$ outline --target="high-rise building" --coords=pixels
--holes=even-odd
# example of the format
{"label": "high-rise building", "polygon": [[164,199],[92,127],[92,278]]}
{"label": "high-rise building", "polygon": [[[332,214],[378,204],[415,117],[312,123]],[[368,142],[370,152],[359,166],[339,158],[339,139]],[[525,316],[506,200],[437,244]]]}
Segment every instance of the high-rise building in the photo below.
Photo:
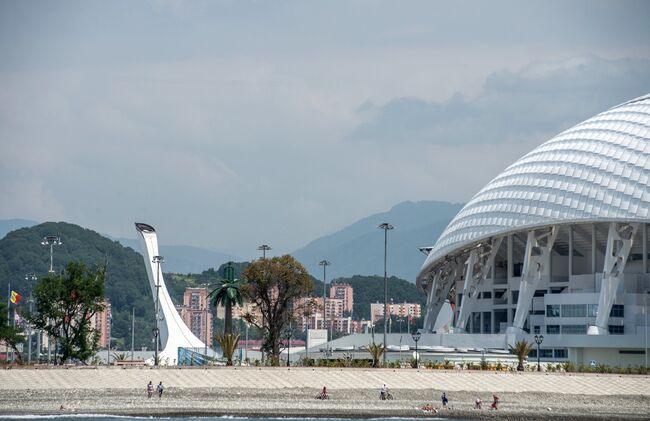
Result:
{"label": "high-rise building", "polygon": [[332,283],[330,287],[330,298],[335,299],[339,299],[343,300],[343,310],[351,313],[353,310],[353,288],[350,284],[340,283]]}
{"label": "high-rise building", "polygon": [[185,323],[190,329],[195,336],[205,343],[212,343],[211,339],[213,334],[212,323],[212,313],[209,307],[208,288],[186,288],[183,297],[183,305],[178,307],[181,317]]}
{"label": "high-rise building", "polygon": [[103,302],[104,306],[104,310],[96,313],[90,320],[91,328],[97,330],[99,333],[99,337],[97,343],[98,348],[107,348],[110,334],[111,303],[105,298]]}
{"label": "high-rise building", "polygon": [[[413,319],[421,317],[421,305],[417,303],[391,303],[388,307],[388,312],[389,316],[395,316],[403,318],[411,318]],[[370,319],[373,323],[378,320],[383,319],[384,315],[384,303],[371,303],[370,313]]]}

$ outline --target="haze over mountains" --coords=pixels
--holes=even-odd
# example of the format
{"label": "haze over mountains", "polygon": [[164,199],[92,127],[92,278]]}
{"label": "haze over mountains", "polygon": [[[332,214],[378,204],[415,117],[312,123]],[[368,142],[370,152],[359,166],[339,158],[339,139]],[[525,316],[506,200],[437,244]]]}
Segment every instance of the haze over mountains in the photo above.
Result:
{"label": "haze over mountains", "polygon": [[384,232],[377,227],[386,221],[396,227],[388,232],[388,275],[397,277],[413,282],[426,257],[419,251],[419,247],[433,245],[446,226],[463,205],[437,201],[422,201],[418,202],[402,202],[386,212],[371,215],[333,234],[317,239],[292,254],[316,277],[322,280],[322,267],[318,267],[318,262],[325,259],[332,263],[327,269],[327,280],[342,276],[365,275],[383,275],[384,253]]}
{"label": "haze over mountains", "polygon": [[[309,271],[316,279],[322,279],[322,268],[317,263],[324,259],[332,263],[327,269],[328,281],[337,277],[359,275],[383,275],[384,243],[384,232],[376,227],[384,222],[388,222],[396,228],[388,232],[388,274],[413,282],[424,260],[425,256],[419,252],[418,247],[433,245],[448,223],[463,205],[437,201],[420,201],[418,202],[401,202],[388,211],[371,215],[343,228],[335,233],[318,238],[292,253]],[[160,252],[165,258],[165,271],[179,273],[199,273],[210,268],[216,268],[228,261],[239,261],[237,257],[216,251],[187,245],[168,245],[163,242],[160,246]],[[38,222],[22,219],[0,220],[0,238],[18,228],[35,226]],[[141,244],[135,239],[110,237],[139,252]]]}

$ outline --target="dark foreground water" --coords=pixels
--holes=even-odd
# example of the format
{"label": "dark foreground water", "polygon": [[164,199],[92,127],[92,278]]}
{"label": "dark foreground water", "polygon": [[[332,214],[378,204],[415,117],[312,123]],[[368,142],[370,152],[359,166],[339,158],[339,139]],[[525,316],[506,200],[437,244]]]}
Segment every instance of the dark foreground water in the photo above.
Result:
{"label": "dark foreground water", "polygon": [[[139,421],[153,419],[180,421],[289,421],[293,420],[297,421],[301,420],[320,421],[350,421],[349,419],[333,418],[297,418],[293,417],[281,418],[251,418],[231,417],[227,416],[221,417],[182,417],[177,418],[159,417],[140,417],[118,416],[92,415],[83,415],[85,414],[71,415],[67,414],[65,415],[39,415],[31,416],[27,415],[23,416],[6,416],[0,415],[0,421],[50,420],[63,421]],[[422,419],[412,418],[372,418],[367,421],[394,421],[398,420],[402,421],[422,421]],[[426,418],[430,420],[446,420],[445,418],[431,417]],[[455,419],[455,421],[479,421],[470,419]]]}

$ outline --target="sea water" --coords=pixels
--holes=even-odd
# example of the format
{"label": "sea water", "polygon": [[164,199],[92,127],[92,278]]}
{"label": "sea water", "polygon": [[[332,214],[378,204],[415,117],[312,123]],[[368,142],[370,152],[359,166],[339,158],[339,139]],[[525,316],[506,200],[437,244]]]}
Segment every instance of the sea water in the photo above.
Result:
{"label": "sea water", "polygon": [[[298,421],[302,420],[319,421],[350,421],[350,419],[334,418],[308,418],[294,417],[272,418],[247,418],[226,416],[220,417],[143,417],[117,416],[78,414],[73,415],[67,414],[65,415],[34,415],[6,416],[0,415],[0,421],[14,421],[37,420],[48,421],[46,420],[65,421],[139,421],[151,419],[169,420],[176,421],[277,421]],[[367,420],[369,421],[421,421],[423,418],[403,418],[395,417],[393,418],[373,418]],[[426,417],[430,420],[446,420],[446,418],[434,417]],[[455,419],[455,421],[480,421],[469,419]]]}

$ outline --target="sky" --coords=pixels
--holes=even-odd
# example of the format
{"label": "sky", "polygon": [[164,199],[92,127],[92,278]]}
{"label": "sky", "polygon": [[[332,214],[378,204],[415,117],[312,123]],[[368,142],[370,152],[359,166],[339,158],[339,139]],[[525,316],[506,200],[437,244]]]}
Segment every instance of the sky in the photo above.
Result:
{"label": "sky", "polygon": [[245,258],[256,257],[258,244],[271,244],[274,254],[288,253],[373,213],[382,212],[403,201],[438,200],[463,203],[508,165],[552,136],[607,108],[650,92],[650,2],[640,1],[187,1],[0,1],[0,219],[23,218],[39,221],[68,221],[117,237],[135,238],[134,221],[149,223],[157,229],[161,243],[195,245]]}

